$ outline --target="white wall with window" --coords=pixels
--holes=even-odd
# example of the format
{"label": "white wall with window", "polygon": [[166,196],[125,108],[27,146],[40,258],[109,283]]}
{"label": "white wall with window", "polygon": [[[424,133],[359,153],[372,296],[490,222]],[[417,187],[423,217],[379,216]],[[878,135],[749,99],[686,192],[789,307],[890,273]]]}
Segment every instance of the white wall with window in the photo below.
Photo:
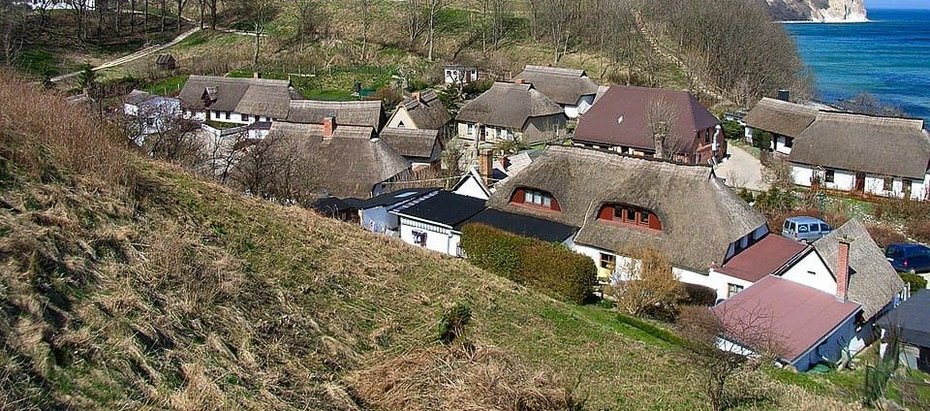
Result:
{"label": "white wall with window", "polygon": [[525,195],[524,199],[524,203],[536,205],[548,208],[551,208],[552,202],[552,197],[546,193],[539,191],[528,189],[524,191]]}
{"label": "white wall with window", "polygon": [[452,256],[461,257],[460,250],[461,233],[451,229],[426,222],[406,217],[399,217],[400,238],[406,243],[433,251],[438,252]]}
{"label": "white wall with window", "polygon": [[810,187],[816,175],[820,180],[822,187],[830,189],[845,191],[850,191],[854,190],[856,180],[855,173],[850,171],[816,167],[804,164],[792,163],[792,176],[794,183],[801,186]]}
{"label": "white wall with window", "polygon": [[793,265],[784,271],[781,275],[782,278],[831,294],[836,293],[836,281],[829,269],[816,250],[810,250],[807,254]]}
{"label": "white wall with window", "polygon": [[[630,273],[625,272],[632,262],[638,261],[633,259],[610,251],[571,242],[566,242],[566,246],[574,251],[584,255],[592,259],[597,267],[598,281],[604,283],[617,280],[622,281],[629,279]],[[701,273],[678,267],[673,267],[672,271],[679,281],[686,283],[699,285],[710,288],[715,288],[709,273]],[[609,256],[613,256],[613,270],[610,264],[611,260]]]}

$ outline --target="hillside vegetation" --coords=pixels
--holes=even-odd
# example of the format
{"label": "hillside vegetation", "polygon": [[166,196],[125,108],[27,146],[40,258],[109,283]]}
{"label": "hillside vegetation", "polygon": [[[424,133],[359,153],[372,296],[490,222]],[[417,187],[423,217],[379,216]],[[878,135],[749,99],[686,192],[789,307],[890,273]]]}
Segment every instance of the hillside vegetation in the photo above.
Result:
{"label": "hillside vegetation", "polygon": [[[128,150],[116,132],[54,94],[41,94],[18,80],[4,76],[0,82],[0,391],[0,409],[369,409],[402,410],[463,409],[545,410],[554,409],[706,409],[700,374],[675,343],[622,322],[602,307],[563,304],[471,266],[467,262],[443,258],[300,209],[254,200],[198,179],[173,166],[147,160]],[[856,396],[825,381],[796,377],[819,395],[775,381],[764,368],[739,374],[733,403],[744,408],[783,409],[847,409]],[[470,318],[449,346],[437,341],[440,317],[454,305],[469,307]]]}

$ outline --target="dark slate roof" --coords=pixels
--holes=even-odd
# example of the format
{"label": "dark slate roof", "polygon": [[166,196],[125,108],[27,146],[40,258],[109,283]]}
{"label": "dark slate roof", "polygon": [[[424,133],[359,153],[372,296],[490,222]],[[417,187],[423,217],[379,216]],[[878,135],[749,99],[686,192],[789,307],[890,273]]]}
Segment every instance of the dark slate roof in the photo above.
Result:
{"label": "dark slate roof", "polygon": [[156,60],[156,64],[160,65],[164,64],[168,64],[174,61],[175,61],[175,59],[172,55],[168,54],[162,54],[157,56]]}
{"label": "dark slate roof", "polygon": [[417,218],[437,224],[453,228],[485,209],[485,200],[460,195],[447,191],[437,191],[437,192],[411,202],[391,212],[399,215]]}
{"label": "dark slate roof", "polygon": [[[489,207],[522,214],[528,214],[581,228],[574,242],[622,254],[628,247],[651,245],[664,252],[675,266],[706,272],[712,264],[721,264],[730,244],[765,224],[766,219],[717,179],[709,167],[700,165],[684,165],[663,161],[625,156],[614,153],[576,147],[551,146],[531,164],[499,185],[489,201]],[[658,232],[597,220],[597,214],[601,206],[609,203],[622,203],[649,209],[656,213],[662,222],[662,231]],[[509,200],[516,189],[522,187],[544,190],[552,194],[561,206],[561,212],[538,211],[534,208],[510,204]]]}
{"label": "dark slate roof", "polygon": [[495,82],[490,89],[475,99],[466,103],[460,110],[455,120],[465,122],[476,123],[491,126],[522,130],[528,119],[535,117],[564,116],[564,111],[559,105],[534,88],[529,84],[520,84],[500,82]]}
{"label": "dark slate roof", "polygon": [[411,189],[405,189],[383,194],[361,202],[357,205],[359,209],[368,209],[377,207],[392,206],[396,205],[418,198],[423,195],[434,191],[438,191],[438,188],[413,188]]}
{"label": "dark slate roof", "polygon": [[[713,311],[723,322],[727,339],[758,349],[774,347],[781,359],[793,364],[810,349],[818,345],[828,337],[834,329],[859,311],[859,305],[853,302],[839,302],[834,295],[775,276],[768,276],[714,307]],[[767,347],[757,347],[762,343]]]}
{"label": "dark slate roof", "polygon": [[352,210],[357,208],[355,205],[345,200],[329,196],[331,197],[324,197],[317,200],[311,204],[311,208],[323,214],[329,214]]}
{"label": "dark slate roof", "polygon": [[197,111],[207,110],[243,113],[247,114],[269,116],[275,118],[285,118],[288,114],[288,105],[290,101],[290,83],[286,80],[278,80],[191,75],[181,90],[179,97],[185,108]]}
{"label": "dark slate roof", "polygon": [[755,282],[770,274],[774,274],[807,250],[808,246],[797,241],[774,234],[770,234],[733,257],[716,271],[751,282]]}
{"label": "dark slate roof", "polygon": [[685,91],[626,86],[611,86],[609,90],[582,116],[576,129],[575,140],[651,150],[655,150],[655,142],[648,124],[648,115],[650,106],[664,100],[676,114],[677,118],[669,136],[668,145],[679,148],[679,152],[693,152],[697,132],[715,127],[720,124],[719,120],[697,101],[696,97]]}
{"label": "dark slate roof", "polygon": [[455,228],[459,229],[466,224],[484,224],[514,234],[547,242],[561,243],[570,237],[576,232],[578,228],[545,219],[488,208],[462,223]]}
{"label": "dark slate roof", "polygon": [[598,85],[586,75],[583,70],[527,65],[522,72],[515,77],[532,84],[534,88],[538,90],[557,103],[563,105],[576,105],[582,96],[594,96],[598,90]]}
{"label": "dark slate roof", "polygon": [[403,156],[412,159],[420,159],[430,161],[438,160],[441,153],[441,147],[439,139],[439,131],[435,129],[394,128],[388,127],[382,130],[379,137],[384,140],[396,151]]}
{"label": "dark slate roof", "polygon": [[370,127],[376,130],[380,130],[384,120],[381,101],[326,101],[304,100],[292,100],[290,104],[286,120],[289,122],[311,124],[322,124],[325,117],[335,117],[335,123],[339,125],[362,126]]}
{"label": "dark slate roof", "polygon": [[450,114],[445,105],[441,102],[437,93],[432,90],[426,90],[419,93],[419,98],[408,98],[400,105],[405,109],[412,120],[416,128],[438,130],[447,124],[452,119]]}
{"label": "dark slate roof", "polygon": [[878,320],[877,324],[882,327],[888,329],[895,327],[899,328],[901,333],[901,340],[906,343],[917,346],[930,348],[930,290],[918,290],[911,297],[896,308],[886,314]]}
{"label": "dark slate roof", "polygon": [[749,127],[785,136],[797,138],[815,119],[819,110],[814,107],[792,103],[770,98],[762,98],[743,119]]}
{"label": "dark slate roof", "polygon": [[924,180],[930,161],[930,133],[924,130],[924,120],[873,116],[858,114],[821,111],[811,125],[805,129],[795,141],[789,159],[793,162],[817,166],[883,175]]}
{"label": "dark slate roof", "polygon": [[849,260],[849,281],[848,296],[850,300],[858,302],[862,305],[864,319],[870,319],[877,314],[903,290],[905,285],[897,273],[886,259],[882,250],[873,240],[865,227],[859,220],[854,218],[848,222],[812,244],[824,260],[834,276],[837,271],[837,253],[839,240],[844,238],[850,241]]}

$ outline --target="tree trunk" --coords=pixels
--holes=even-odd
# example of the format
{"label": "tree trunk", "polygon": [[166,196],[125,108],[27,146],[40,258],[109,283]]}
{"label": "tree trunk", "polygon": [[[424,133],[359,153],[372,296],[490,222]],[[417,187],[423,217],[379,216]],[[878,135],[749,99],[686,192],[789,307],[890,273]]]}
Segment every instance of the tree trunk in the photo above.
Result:
{"label": "tree trunk", "polygon": [[160,23],[160,32],[164,32],[165,31],[166,23],[166,0],[161,0],[160,7],[161,20]]}
{"label": "tree trunk", "polygon": [[143,31],[147,31],[148,29],[149,13],[149,0],[144,0],[144,27]]}
{"label": "tree trunk", "polygon": [[117,0],[116,5],[116,30],[118,34],[121,32],[122,18],[122,10],[123,12],[122,5],[122,0]]}
{"label": "tree trunk", "polygon": [[182,15],[185,2],[184,0],[178,0],[177,26],[177,31],[180,33],[182,29]]}
{"label": "tree trunk", "polygon": [[199,26],[201,30],[204,29],[205,9],[206,4],[205,1],[207,0],[200,0],[200,24]]}
{"label": "tree trunk", "polygon": [[136,0],[130,0],[130,31],[131,33],[135,33],[135,27],[136,23],[135,22]]}
{"label": "tree trunk", "polygon": [[210,1],[211,7],[211,29],[216,30],[217,28],[217,0],[207,0]]}
{"label": "tree trunk", "polygon": [[258,64],[261,44],[261,29],[257,23],[255,29],[255,45],[253,59],[253,71],[257,72],[258,68]]}

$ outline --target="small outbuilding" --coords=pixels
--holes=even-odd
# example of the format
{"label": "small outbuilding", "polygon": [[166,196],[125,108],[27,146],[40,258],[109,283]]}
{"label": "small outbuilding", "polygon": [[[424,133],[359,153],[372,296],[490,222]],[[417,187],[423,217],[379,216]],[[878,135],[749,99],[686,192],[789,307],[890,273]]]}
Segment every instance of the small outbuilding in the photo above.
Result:
{"label": "small outbuilding", "polygon": [[174,56],[170,54],[162,54],[157,56],[155,63],[156,67],[160,70],[166,70],[164,71],[175,70],[177,67],[177,62]]}

